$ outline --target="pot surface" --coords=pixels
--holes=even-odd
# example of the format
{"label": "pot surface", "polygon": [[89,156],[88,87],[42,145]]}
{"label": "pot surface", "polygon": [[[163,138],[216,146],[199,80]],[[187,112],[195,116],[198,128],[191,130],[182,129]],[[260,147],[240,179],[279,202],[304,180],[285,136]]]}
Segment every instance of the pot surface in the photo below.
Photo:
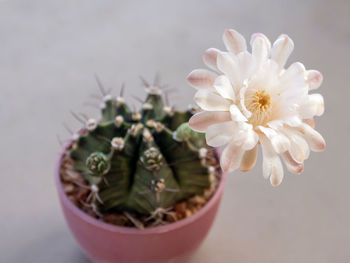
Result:
{"label": "pot surface", "polygon": [[59,170],[63,154],[62,152],[57,162],[55,172],[55,180],[60,202],[68,225],[75,238],[88,257],[95,262],[108,263],[152,263],[179,262],[183,263],[187,261],[193,252],[197,249],[208,233],[211,227],[217,212],[221,199],[226,177],[223,173],[217,190],[207,204],[200,210],[191,216],[171,224],[149,228],[142,230],[134,228],[115,226],[98,220],[85,213],[72,203],[64,192],[62,186],[59,174]]}

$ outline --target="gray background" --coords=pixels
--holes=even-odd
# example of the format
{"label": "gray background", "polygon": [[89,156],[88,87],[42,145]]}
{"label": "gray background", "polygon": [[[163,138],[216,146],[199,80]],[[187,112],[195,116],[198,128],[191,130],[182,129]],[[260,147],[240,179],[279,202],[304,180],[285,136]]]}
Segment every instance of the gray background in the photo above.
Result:
{"label": "gray background", "polygon": [[192,262],[238,262],[243,263],[260,262],[339,262],[349,262],[350,227],[349,194],[350,181],[348,165],[349,159],[349,83],[350,1],[344,1],[174,1],[129,1],[75,0],[39,1],[0,0],[0,146],[1,151],[0,216],[0,262],[88,262],[69,233],[60,210],[53,181],[54,164],[60,147],[56,139],[56,133],[64,139],[69,137],[62,125],[64,121],[75,130],[80,126],[69,114],[69,110],[97,115],[97,110],[82,106],[84,101],[89,101],[89,94],[98,92],[93,75],[98,73],[106,85],[117,91],[124,80],[127,85],[127,93],[131,103],[140,106],[130,95],[144,96],[137,75],[152,79],[156,71],[160,71],[165,81],[180,90],[172,96],[173,103],[180,108],[191,102],[194,90],[186,84],[185,77],[192,69],[203,66],[200,54],[209,47],[223,48],[221,38],[224,28],[235,28],[246,37],[255,32],[263,32],[273,40],[282,32],[289,34],[297,45],[290,61],[300,60],[309,68],[319,69],[325,76],[324,84],[319,91],[325,96],[326,114],[317,120],[317,128],[328,142],[325,153],[314,153],[306,163],[305,173],[299,176],[287,174],[281,186],[273,189],[261,174],[261,157],[254,169],[246,175],[238,172],[229,175],[221,208],[211,233],[195,255]]}

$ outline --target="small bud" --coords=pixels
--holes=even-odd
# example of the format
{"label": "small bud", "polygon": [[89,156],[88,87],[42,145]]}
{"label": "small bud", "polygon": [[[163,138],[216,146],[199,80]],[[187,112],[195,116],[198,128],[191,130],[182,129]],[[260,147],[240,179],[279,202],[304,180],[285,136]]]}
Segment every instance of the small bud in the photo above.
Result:
{"label": "small bud", "polygon": [[208,151],[208,149],[204,148],[200,148],[198,152],[199,152],[199,158],[201,159],[206,158]]}
{"label": "small bud", "polygon": [[99,190],[98,186],[94,184],[92,184],[91,187],[91,191],[95,193],[97,193]]}
{"label": "small bud", "polygon": [[154,126],[156,130],[158,133],[162,131],[163,131],[164,127],[164,125],[162,123],[158,122],[156,122]]}
{"label": "small bud", "polygon": [[174,115],[174,111],[172,107],[167,106],[166,105],[163,109],[168,116],[173,116]]}
{"label": "small bud", "polygon": [[129,131],[129,132],[132,136],[136,136],[138,134],[139,130],[143,128],[143,124],[139,123],[137,124],[133,124]]}
{"label": "small bud", "polygon": [[116,98],[116,100],[117,106],[119,106],[123,105],[125,101],[124,98],[119,96],[119,97]]}
{"label": "small bud", "polygon": [[161,95],[162,93],[162,92],[158,87],[154,86],[150,86],[146,88],[146,92],[151,95]]}
{"label": "small bud", "polygon": [[149,103],[145,103],[142,105],[142,109],[145,110],[152,110],[153,109],[153,105]]}
{"label": "small bud", "polygon": [[141,118],[141,114],[138,112],[136,112],[132,114],[132,120],[135,121],[139,121]]}
{"label": "small bud", "polygon": [[151,147],[145,151],[141,157],[141,160],[144,164],[146,169],[151,170],[159,170],[160,168],[163,164],[163,158],[161,157],[162,158],[158,157],[163,155],[160,152],[157,148],[153,147]]}
{"label": "small bud", "polygon": [[143,137],[146,142],[151,142],[153,141],[153,137],[151,133],[150,133],[148,129],[145,128],[143,131]]}
{"label": "small bud", "polygon": [[148,120],[146,123],[147,126],[151,128],[153,128],[155,125],[155,121],[153,120]]}
{"label": "small bud", "polygon": [[155,181],[153,181],[154,186],[154,190],[159,193],[161,193],[166,188],[165,181],[163,178],[161,178]]}
{"label": "small bud", "polygon": [[98,124],[96,120],[94,119],[89,119],[86,124],[88,130],[91,131],[95,130]]}
{"label": "small bud", "polygon": [[113,96],[109,94],[103,97],[103,101],[106,102],[110,101],[114,98],[111,97]]}
{"label": "small bud", "polygon": [[91,154],[90,155],[86,160],[86,165],[87,167],[93,174],[98,175],[102,175],[108,172],[108,171],[110,167],[109,161],[107,157],[104,153],[100,152],[95,152]]}
{"label": "small bud", "polygon": [[124,121],[124,120],[123,116],[119,115],[117,117],[116,115],[115,121],[115,125],[119,128],[122,124]]}
{"label": "small bud", "polygon": [[116,137],[112,139],[111,144],[113,148],[114,149],[118,151],[121,151],[124,147],[125,143],[123,138],[119,137]]}

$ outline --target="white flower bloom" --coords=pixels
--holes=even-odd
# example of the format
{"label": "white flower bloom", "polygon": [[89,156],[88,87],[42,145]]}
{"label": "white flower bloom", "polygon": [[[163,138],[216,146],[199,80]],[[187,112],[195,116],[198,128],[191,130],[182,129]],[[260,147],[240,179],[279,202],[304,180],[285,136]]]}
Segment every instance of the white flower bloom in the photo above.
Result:
{"label": "white flower bloom", "polygon": [[266,36],[260,33],[253,34],[250,41],[251,52],[247,51],[247,45],[244,37],[233,29],[224,31],[223,40],[228,52],[223,52],[210,47],[203,55],[204,64],[218,73],[203,69],[196,69],[189,74],[188,81],[197,91],[194,100],[203,111],[194,115],[189,122],[192,129],[201,132],[205,132],[208,145],[216,147],[226,145],[220,160],[223,171],[228,172],[238,169],[242,171],[248,171],[255,165],[257,154],[257,144],[261,144],[263,155],[263,174],[265,178],[269,178],[272,185],[276,186],[280,184],[283,178],[283,170],[280,156],[290,172],[299,174],[303,171],[304,161],[308,158],[310,150],[315,151],[323,151],[325,147],[325,142],[321,135],[313,129],[313,117],[323,115],[324,105],[323,97],[319,94],[309,94],[309,90],[317,89],[321,84],[323,79],[321,73],[315,70],[305,70],[303,63],[297,62],[285,68],[286,62],[294,47],[293,41],[286,35],[281,35],[272,45]]}

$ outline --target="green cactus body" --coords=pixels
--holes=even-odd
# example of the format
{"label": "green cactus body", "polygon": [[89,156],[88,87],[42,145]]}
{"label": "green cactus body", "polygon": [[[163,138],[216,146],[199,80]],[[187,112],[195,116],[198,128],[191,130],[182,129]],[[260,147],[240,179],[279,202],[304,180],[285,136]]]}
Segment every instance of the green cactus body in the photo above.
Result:
{"label": "green cactus body", "polygon": [[203,135],[192,131],[188,126],[187,122],[192,114],[190,110],[183,112],[173,110],[169,107],[164,106],[160,89],[153,87],[147,87],[148,94],[140,112],[132,112],[122,97],[113,98],[109,95],[105,96],[102,111],[102,116],[99,121],[89,120],[77,139],[75,139],[69,154],[73,162],[74,169],[80,172],[90,185],[94,195],[93,203],[100,213],[119,212],[126,211],[146,215],[151,215],[158,211],[171,207],[178,202],[192,196],[202,194],[210,185],[208,168],[205,163],[205,157],[199,154],[207,149]]}

